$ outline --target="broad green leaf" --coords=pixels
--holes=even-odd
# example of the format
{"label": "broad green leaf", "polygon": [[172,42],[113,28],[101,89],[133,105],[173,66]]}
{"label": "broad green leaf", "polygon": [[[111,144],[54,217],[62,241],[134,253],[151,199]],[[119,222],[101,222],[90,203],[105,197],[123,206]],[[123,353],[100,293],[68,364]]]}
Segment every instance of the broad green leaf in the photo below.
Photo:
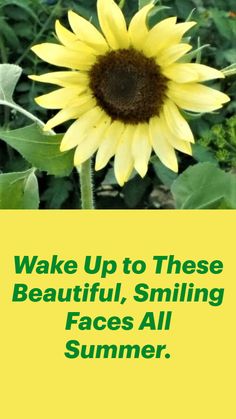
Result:
{"label": "broad green leaf", "polygon": [[66,176],[70,174],[73,168],[73,151],[64,152],[62,153],[59,148],[63,135],[45,135],[41,129],[37,124],[34,124],[29,126],[11,131],[0,130],[0,138],[16,150],[33,166],[42,171],[45,171],[49,174],[59,176]]}
{"label": "broad green leaf", "polygon": [[176,207],[179,209],[236,209],[236,175],[224,172],[212,163],[207,162],[205,163],[200,163],[194,166],[190,167],[174,181],[171,190],[175,200]]}
{"label": "broad green leaf", "polygon": [[135,176],[135,177],[125,184],[124,189],[123,187],[124,200],[126,204],[129,208],[134,208],[139,204],[143,197],[146,192],[147,188],[149,187],[151,182],[149,178],[146,175],[146,177],[142,179],[138,176]]}
{"label": "broad green leaf", "polygon": [[199,162],[211,162],[217,165],[217,161],[214,156],[212,151],[209,149],[200,144],[196,143],[194,144],[192,144],[192,148],[193,158]]}
{"label": "broad green leaf", "polygon": [[48,187],[41,197],[41,201],[45,201],[47,204],[47,208],[50,209],[56,209],[61,208],[62,204],[68,199],[69,195],[73,188],[73,186],[69,179],[52,177],[49,182],[49,186]]}
{"label": "broad green leaf", "polygon": [[22,71],[21,67],[11,64],[1,64],[0,67],[0,104],[9,106],[9,103],[14,103],[14,102],[12,97],[17,83],[22,73]]}
{"label": "broad green leaf", "polygon": [[0,175],[0,209],[38,209],[39,205],[39,201],[38,182],[33,169],[23,172],[3,174]]}
{"label": "broad green leaf", "polygon": [[[44,126],[44,123],[31,113],[26,110],[22,107],[15,103],[13,99],[13,94],[17,83],[22,73],[21,67],[11,64],[0,64],[0,105],[8,106],[23,114],[28,118],[38,123],[39,126]],[[50,133],[54,133],[51,130]]]}
{"label": "broad green leaf", "polygon": [[166,166],[162,164],[160,160],[155,156],[156,157],[153,157],[151,161],[155,172],[157,176],[163,184],[169,188],[172,184],[175,179],[177,178],[177,174],[171,170],[166,167]]}

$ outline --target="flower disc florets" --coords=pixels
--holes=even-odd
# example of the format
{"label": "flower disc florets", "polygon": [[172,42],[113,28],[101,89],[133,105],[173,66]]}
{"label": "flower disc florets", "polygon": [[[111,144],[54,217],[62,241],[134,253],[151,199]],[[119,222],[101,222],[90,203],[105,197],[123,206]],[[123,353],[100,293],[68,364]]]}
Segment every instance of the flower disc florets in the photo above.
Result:
{"label": "flower disc florets", "polygon": [[113,120],[119,120],[125,123],[137,124],[143,122],[148,122],[151,117],[158,115],[163,104],[167,85],[167,79],[161,74],[160,69],[153,58],[147,58],[141,53],[132,48],[108,52],[100,57],[89,72],[90,82],[90,87],[97,101],[98,105],[110,115]]}

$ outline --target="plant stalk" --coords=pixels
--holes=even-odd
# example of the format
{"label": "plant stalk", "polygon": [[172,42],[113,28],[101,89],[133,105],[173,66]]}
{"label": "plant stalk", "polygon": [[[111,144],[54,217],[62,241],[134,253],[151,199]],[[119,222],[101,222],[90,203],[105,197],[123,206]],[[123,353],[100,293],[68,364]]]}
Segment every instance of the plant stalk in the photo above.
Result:
{"label": "plant stalk", "polygon": [[80,169],[77,168],[78,174],[79,172],[80,181],[81,199],[81,203],[82,209],[94,209],[93,189],[92,178],[91,159],[89,159],[82,164]]}

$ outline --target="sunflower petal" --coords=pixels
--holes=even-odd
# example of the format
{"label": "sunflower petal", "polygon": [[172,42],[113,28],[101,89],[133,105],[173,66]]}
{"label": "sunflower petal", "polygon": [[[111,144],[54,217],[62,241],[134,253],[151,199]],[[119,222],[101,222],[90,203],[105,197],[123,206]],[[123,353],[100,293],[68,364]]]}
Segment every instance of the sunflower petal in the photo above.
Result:
{"label": "sunflower petal", "polygon": [[192,83],[180,84],[173,82],[169,82],[167,94],[170,99],[176,103],[179,107],[189,111],[198,112],[210,112],[221,108],[223,104],[231,100],[227,95],[219,91],[203,85],[196,83]]}
{"label": "sunflower petal", "polygon": [[78,37],[67,29],[61,24],[59,20],[56,20],[55,29],[57,37],[61,44],[62,44],[69,47],[75,43],[77,40],[78,42]]}
{"label": "sunflower petal", "polygon": [[91,129],[87,131],[87,133],[86,137],[82,143],[78,145],[75,152],[74,161],[75,166],[77,166],[83,163],[84,162],[93,155],[99,146],[103,139],[103,136],[105,131],[108,127],[111,122],[111,119],[104,113],[101,119],[96,127],[92,126],[92,128]]}
{"label": "sunflower petal", "polygon": [[160,117],[161,123],[164,128],[164,132],[165,130],[167,140],[172,147],[177,150],[189,155],[192,155],[192,151],[190,143],[181,139],[176,137],[170,129],[167,123],[163,114],[161,114]]}
{"label": "sunflower petal", "polygon": [[96,107],[91,108],[85,112],[82,116],[71,125],[65,134],[62,141],[60,149],[62,151],[66,151],[71,149],[82,142],[83,142],[87,135],[87,133],[92,127],[96,128],[98,125],[104,114],[99,107],[95,106]]}
{"label": "sunflower petal", "polygon": [[131,125],[127,125],[122,135],[115,155],[114,166],[115,175],[118,182],[121,187],[128,179],[133,169],[134,163],[131,150],[134,133],[134,127]]}
{"label": "sunflower petal", "polygon": [[168,99],[167,98],[163,107],[163,111],[165,120],[172,134],[180,139],[185,141],[194,143],[194,138],[191,130],[188,123],[187,122],[181,114],[175,103]]}
{"label": "sunflower petal", "polygon": [[171,17],[161,21],[161,22],[156,25],[148,32],[145,44],[144,45],[143,50],[146,55],[150,57],[155,56],[167,45],[169,46],[169,43],[168,38],[171,30],[172,32],[175,27],[175,25],[177,18],[175,17]]}
{"label": "sunflower petal", "polygon": [[79,40],[78,36],[68,30],[57,20],[55,26],[56,34],[58,38],[58,39],[61,43],[62,44],[69,49],[76,51],[80,53],[85,52],[89,54],[99,54],[99,53],[96,49],[92,48]]}
{"label": "sunflower petal", "polygon": [[178,163],[176,155],[173,146],[171,146],[167,138],[168,134],[167,130],[166,130],[164,125],[159,117],[153,117],[149,123],[151,143],[156,154],[159,158],[163,164],[176,173],[178,170]]}
{"label": "sunflower petal", "polygon": [[88,80],[88,75],[85,73],[74,71],[63,71],[61,72],[54,72],[48,73],[41,75],[33,75],[27,76],[31,79],[35,81],[40,82],[58,85],[62,87],[69,87],[81,85],[88,85],[89,79]]}
{"label": "sunflower petal", "polygon": [[191,144],[178,138],[174,137],[172,133],[171,132],[169,136],[168,134],[168,140],[172,147],[177,150],[188,155],[192,156],[192,151]]}
{"label": "sunflower petal", "polygon": [[72,87],[74,88],[63,88],[59,89],[47,94],[35,98],[36,103],[42,107],[49,109],[61,109],[67,106],[78,97],[78,95],[82,93],[85,89],[85,87],[80,87],[76,88]]}
{"label": "sunflower petal", "polygon": [[87,95],[81,95],[81,96],[77,101],[77,102],[72,105],[65,108],[60,111],[52,118],[47,122],[44,128],[44,131],[48,131],[56,126],[61,124],[71,119],[75,119],[77,118],[90,109],[95,106],[96,103],[94,99]]}
{"label": "sunflower petal", "polygon": [[108,50],[108,46],[107,43],[102,35],[92,24],[82,17],[72,11],[68,11],[68,17],[70,25],[73,31],[78,37],[80,40],[102,53],[104,53]]}
{"label": "sunflower petal", "polygon": [[104,138],[104,139],[99,147],[96,157],[95,171],[100,170],[107,165],[108,162],[115,154],[117,146],[120,140],[120,138],[125,128],[123,123],[122,123],[118,121],[114,121],[110,126],[105,133]]}
{"label": "sunflower petal", "polygon": [[94,55],[90,54],[84,52],[80,54],[76,51],[70,50],[66,47],[60,45],[48,43],[44,43],[42,44],[38,44],[31,48],[34,53],[43,60],[53,65],[82,70],[87,70],[95,63],[96,59]]}
{"label": "sunflower petal", "polygon": [[132,153],[134,160],[134,167],[141,177],[143,177],[146,175],[148,168],[148,164],[150,157],[152,149],[150,141],[150,137],[148,124],[139,124],[136,129],[134,137],[132,144]]}
{"label": "sunflower petal", "polygon": [[117,4],[112,0],[97,0],[97,7],[99,22],[103,33],[107,41],[111,48],[115,50],[121,48],[128,48],[130,43],[125,19],[123,14],[121,10]]}
{"label": "sunflower petal", "polygon": [[151,3],[145,6],[136,13],[132,19],[130,23],[128,31],[130,38],[132,46],[138,49],[142,50],[145,41],[149,31],[148,32],[147,21],[146,23],[148,13],[153,7],[153,2],[151,2]]}
{"label": "sunflower petal", "polygon": [[165,49],[180,42],[185,32],[192,28],[197,22],[187,22],[175,24],[177,18],[168,18],[159,23],[153,27],[149,33],[144,49],[144,52],[149,56],[158,56],[159,53]]}
{"label": "sunflower petal", "polygon": [[225,78],[224,74],[220,71],[205,65],[194,63],[174,63],[167,67],[163,70],[163,74],[168,78],[178,83],[198,82],[210,80],[220,78]]}
{"label": "sunflower petal", "polygon": [[189,22],[185,22],[176,24],[173,33],[170,34],[170,40],[172,43],[176,43],[180,42],[184,34],[197,24],[197,22],[191,21]]}
{"label": "sunflower petal", "polygon": [[161,52],[160,53],[156,59],[157,63],[162,67],[166,67],[170,65],[178,60],[189,51],[192,49],[192,46],[188,44],[181,43],[179,44],[173,45],[168,48],[167,48]]}

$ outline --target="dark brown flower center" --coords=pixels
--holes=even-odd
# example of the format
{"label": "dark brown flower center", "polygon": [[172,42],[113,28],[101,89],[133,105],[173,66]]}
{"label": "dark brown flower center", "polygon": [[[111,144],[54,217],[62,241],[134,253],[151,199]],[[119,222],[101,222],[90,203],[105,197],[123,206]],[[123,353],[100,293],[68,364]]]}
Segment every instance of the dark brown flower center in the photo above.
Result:
{"label": "dark brown flower center", "polygon": [[90,87],[99,106],[109,115],[115,120],[119,120],[127,123],[136,124],[142,122],[148,122],[150,118],[159,114],[164,102],[167,85],[167,80],[161,73],[160,68],[156,63],[154,59],[145,57],[142,53],[131,48],[108,52],[107,54],[99,57],[89,72],[90,80]]}

